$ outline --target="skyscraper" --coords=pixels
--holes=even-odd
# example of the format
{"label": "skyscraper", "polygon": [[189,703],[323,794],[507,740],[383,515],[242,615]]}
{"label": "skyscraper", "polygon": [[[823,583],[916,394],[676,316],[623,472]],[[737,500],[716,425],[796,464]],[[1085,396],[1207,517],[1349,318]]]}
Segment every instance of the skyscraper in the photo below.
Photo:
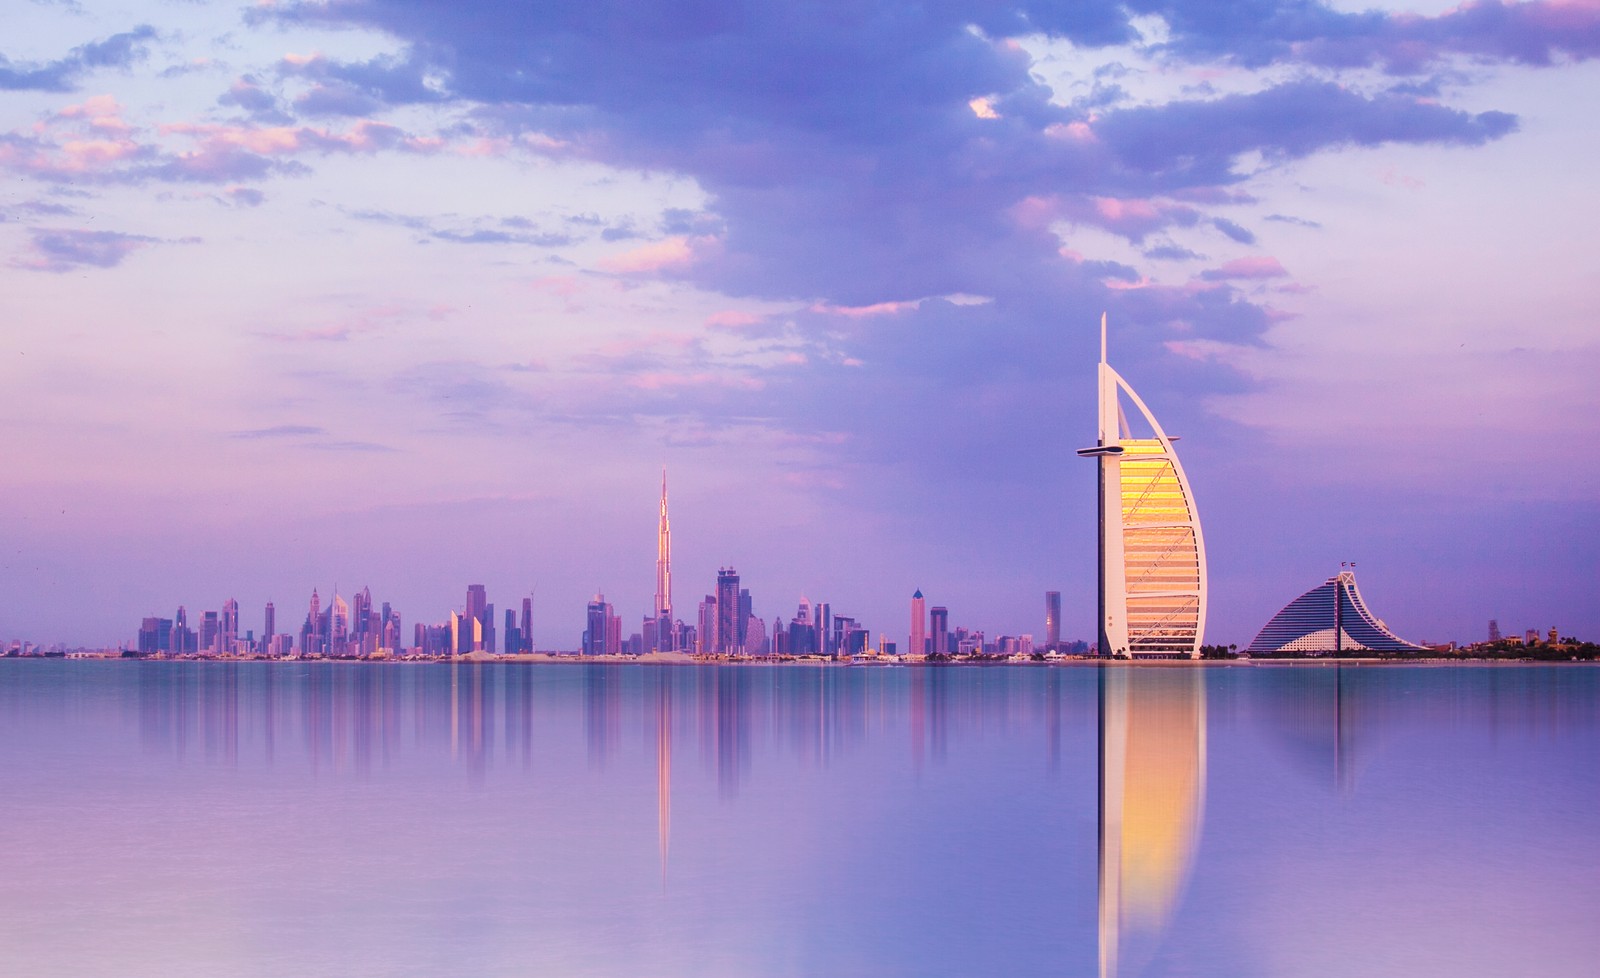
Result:
{"label": "skyscraper", "polygon": [[948,646],[948,625],[949,617],[947,608],[940,606],[931,608],[929,613],[930,623],[929,648],[930,652],[943,654],[952,651]]}
{"label": "skyscraper", "polygon": [[221,634],[219,638],[219,647],[221,652],[231,654],[235,649],[239,633],[238,620],[238,602],[231,597],[223,605],[221,620]]}
{"label": "skyscraper", "polygon": [[532,599],[531,595],[522,599],[521,614],[519,629],[521,641],[521,652],[526,653],[533,653],[533,644],[531,636],[531,617]]}
{"label": "skyscraper", "polygon": [[1046,638],[1047,648],[1053,651],[1057,651],[1060,642],[1061,594],[1057,591],[1047,591],[1045,596],[1046,616]]}
{"label": "skyscraper", "polygon": [[[1206,616],[1207,571],[1203,538],[1190,487],[1170,439],[1139,396],[1109,364],[1106,355],[1106,320],[1101,316],[1101,357],[1098,369],[1098,440],[1096,446],[1078,450],[1080,456],[1097,458],[1099,466],[1099,654],[1118,657],[1199,657]],[[1123,394],[1137,411],[1141,434],[1136,436],[1124,407]]]}
{"label": "skyscraper", "polygon": [[221,632],[218,613],[214,611],[205,611],[202,618],[200,646],[203,651],[214,654],[220,651],[219,645]]}
{"label": "skyscraper", "polygon": [[469,651],[482,650],[483,636],[487,633],[492,633],[492,623],[486,621],[486,613],[488,609],[485,586],[481,584],[473,584],[468,587],[466,603],[465,617],[477,623],[475,640]]}
{"label": "skyscraper", "polygon": [[671,547],[666,474],[664,466],[659,513],[658,536],[658,558],[656,568],[656,590],[654,612],[656,622],[655,633],[656,640],[655,649],[659,651],[672,651],[675,646],[672,622],[671,565]]}
{"label": "skyscraper", "polygon": [[262,646],[264,650],[270,650],[275,633],[275,613],[274,604],[270,601],[265,604],[264,617],[263,640]]}
{"label": "skyscraper", "polygon": [[925,601],[922,593],[919,588],[911,598],[911,622],[910,639],[908,645],[908,653],[915,656],[925,654],[926,650],[926,622]]}
{"label": "skyscraper", "polygon": [[711,650],[723,655],[736,654],[742,650],[739,637],[740,615],[740,579],[736,569],[729,567],[719,568],[716,591],[715,640]]}
{"label": "skyscraper", "polygon": [[614,615],[612,607],[605,599],[603,593],[597,593],[589,603],[587,609],[587,627],[583,637],[582,651],[584,655],[596,655],[605,654],[611,644],[610,635]]}

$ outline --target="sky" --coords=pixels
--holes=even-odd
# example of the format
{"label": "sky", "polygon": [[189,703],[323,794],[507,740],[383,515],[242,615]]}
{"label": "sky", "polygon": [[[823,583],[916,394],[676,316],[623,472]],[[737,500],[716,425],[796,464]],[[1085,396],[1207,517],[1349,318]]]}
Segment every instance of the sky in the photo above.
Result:
{"label": "sky", "polygon": [[915,588],[969,629],[1042,636],[1044,590],[1063,591],[1065,635],[1090,638],[1095,618],[1095,469],[1072,452],[1093,441],[1099,314],[1109,314],[1111,359],[1179,443],[1207,536],[1211,590],[1207,642],[1246,644],[1272,612],[1353,560],[1372,609],[1411,641],[1481,640],[1488,624],[1600,636],[1600,419],[1595,158],[1600,157],[1600,2],[1366,5],[1289,0],[1030,3],[1008,0],[455,4],[433,0],[225,3],[24,1],[0,12],[0,638],[96,645],[131,640],[142,616],[241,604],[243,629],[273,600],[280,625],[297,622],[311,589],[371,590],[413,622],[441,622],[478,581],[501,609],[532,593],[538,646],[576,648],[588,597],[602,590],[628,624],[651,610],[660,469],[671,478],[676,608],[686,621],[722,566],[736,567],[768,622],[810,597],[903,642]]}

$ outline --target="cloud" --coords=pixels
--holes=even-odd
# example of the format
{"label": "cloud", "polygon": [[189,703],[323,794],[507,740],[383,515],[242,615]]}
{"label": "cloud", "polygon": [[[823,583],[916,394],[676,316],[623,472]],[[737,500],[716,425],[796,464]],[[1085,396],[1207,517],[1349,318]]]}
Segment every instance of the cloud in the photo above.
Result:
{"label": "cloud", "polygon": [[1282,277],[1287,277],[1288,273],[1274,256],[1256,256],[1232,260],[1218,268],[1206,270],[1200,273],[1200,278],[1206,281],[1250,280],[1259,280]]}
{"label": "cloud", "polygon": [[[453,214],[432,218],[374,210],[347,211],[349,216],[358,220],[407,228],[431,239],[461,244],[520,244],[541,247],[560,247],[572,244],[576,240],[573,236],[556,232],[540,232],[533,222],[520,218],[477,218],[463,219]],[[486,227],[485,224],[498,224],[500,227]],[[452,222],[457,226],[446,226]]]}
{"label": "cloud", "polygon": [[312,80],[312,89],[296,100],[296,108],[305,114],[331,116],[366,116],[387,107],[442,102],[448,78],[440,68],[426,64],[415,51],[409,57],[382,55],[363,62],[337,62],[320,55],[286,57],[278,64],[279,75]]}
{"label": "cloud", "polygon": [[292,118],[282,110],[277,96],[263,88],[255,76],[247,74],[235,80],[227,91],[217,98],[218,105],[240,108],[254,121],[277,125],[286,125],[292,122]]}
{"label": "cloud", "polygon": [[[1336,61],[1401,69],[1400,45],[1434,29],[1412,65],[1468,52],[1462,19],[1340,13],[1314,0],[1265,0],[1247,5],[962,0],[920,5],[874,0],[842,5],[549,2],[535,16],[516,4],[444,4],[419,0],[333,0],[257,7],[253,19],[373,29],[403,48],[381,63],[305,58],[281,70],[319,85],[343,84],[387,106],[444,99],[463,110],[486,152],[549,157],[688,179],[703,195],[703,209],[667,211],[645,237],[599,263],[617,277],[670,279],[785,313],[712,318],[704,348],[677,356],[659,349],[582,365],[605,381],[604,417],[751,417],[780,432],[851,431],[850,441],[826,449],[862,466],[910,467],[935,486],[954,459],[1000,479],[1034,479],[1041,404],[1053,404],[1102,308],[1118,323],[1119,361],[1179,399],[1178,418],[1203,412],[1204,397],[1252,383],[1220,356],[1198,361],[1174,351],[1256,346],[1279,316],[1241,276],[1158,284],[1143,263],[1199,258],[1161,235],[1184,228],[1248,246],[1256,236],[1233,208],[1250,205],[1254,175],[1333,149],[1395,145],[1477,147],[1515,132],[1517,118],[1501,111],[1465,111],[1420,90],[1375,90],[1371,73],[1346,73]],[[1223,94],[1126,97],[1110,58],[1174,69],[1287,64],[1289,70],[1231,73]],[[1082,63],[1080,89],[1053,91],[1025,47],[1040,36],[1068,41]],[[1154,246],[1130,265],[1095,252],[1100,231]],[[760,385],[675,384],[710,372],[760,380]],[[1552,49],[1581,55],[1582,41],[1547,33]],[[961,294],[994,297],[980,306],[926,298]],[[492,417],[504,407],[475,403],[476,416]],[[1469,56],[1525,62],[1531,53]],[[937,431],[939,451],[918,449]]]}
{"label": "cloud", "polygon": [[326,433],[324,428],[316,426],[286,424],[264,428],[252,429],[230,432],[229,437],[237,439],[251,440],[321,435]]}
{"label": "cloud", "polygon": [[28,254],[12,260],[12,266],[23,269],[59,273],[77,270],[85,267],[110,268],[117,266],[132,253],[159,240],[151,237],[107,231],[95,231],[76,229],[49,229],[29,228],[31,239]]}
{"label": "cloud", "polygon": [[1317,221],[1289,215],[1277,214],[1268,214],[1262,220],[1273,222],[1284,223],[1314,229],[1319,229],[1323,226]]}
{"label": "cloud", "polygon": [[1219,217],[1215,217],[1210,220],[1211,225],[1233,241],[1243,244],[1254,244],[1256,240],[1254,233],[1230,220]]}
{"label": "cloud", "polygon": [[618,275],[639,275],[687,267],[695,258],[690,240],[681,236],[673,236],[601,260],[601,267]]}
{"label": "cloud", "polygon": [[1158,260],[1201,260],[1204,256],[1186,248],[1170,243],[1147,248],[1143,253],[1145,257]]}
{"label": "cloud", "polygon": [[1130,12],[1161,17],[1170,37],[1160,48],[1169,55],[1192,61],[1228,61],[1255,68],[1281,62],[1332,68],[1379,66],[1392,73],[1419,73],[1452,56],[1537,66],[1549,65],[1562,57],[1579,60],[1600,56],[1600,10],[1590,3],[1549,0],[1518,3],[1484,0],[1464,3],[1434,17],[1369,10],[1345,14],[1324,4],[1302,0],[1270,0],[1238,5],[1205,5],[1166,0],[1134,0],[1128,5]]}
{"label": "cloud", "polygon": [[1368,97],[1335,83],[1308,79],[1284,83],[1257,92],[1131,108],[1111,113],[1095,125],[1095,132],[1113,148],[1122,164],[1157,187],[1221,186],[1242,180],[1232,164],[1248,151],[1276,160],[1299,159],[1318,151],[1345,146],[1374,146],[1390,143],[1480,145],[1514,131],[1518,122],[1511,114],[1493,111],[1474,114],[1390,92]]}
{"label": "cloud", "polygon": [[[370,155],[387,152],[429,154],[444,147],[443,138],[416,135],[393,125],[365,118],[340,128],[243,122],[175,122],[158,126],[153,133],[124,119],[121,106],[110,95],[98,95],[54,113],[28,131],[0,132],[0,169],[51,183],[135,185],[150,182],[199,183],[230,183],[310,172],[299,156]],[[256,116],[273,116],[247,83],[229,91],[237,105],[254,107]]]}
{"label": "cloud", "polygon": [[38,65],[15,63],[0,53],[0,90],[63,92],[73,90],[81,76],[99,68],[126,68],[143,59],[146,53],[144,44],[156,36],[155,28],[143,25],[132,30],[74,48],[64,58]]}
{"label": "cloud", "polygon": [[397,448],[388,445],[372,442],[351,440],[347,441],[313,442],[309,443],[305,447],[318,451],[339,452],[380,453],[397,452]]}

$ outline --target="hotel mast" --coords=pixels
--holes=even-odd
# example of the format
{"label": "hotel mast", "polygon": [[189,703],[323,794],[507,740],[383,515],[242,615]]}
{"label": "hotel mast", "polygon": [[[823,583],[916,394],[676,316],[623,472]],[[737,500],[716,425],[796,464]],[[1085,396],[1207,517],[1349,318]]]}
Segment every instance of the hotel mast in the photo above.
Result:
{"label": "hotel mast", "polygon": [[[1106,317],[1101,315],[1101,357],[1098,367],[1098,445],[1077,451],[1080,456],[1097,458],[1099,465],[1099,654],[1117,657],[1199,658],[1205,623],[1207,575],[1203,537],[1190,486],[1169,438],[1140,397],[1107,362]],[[1134,437],[1122,404],[1124,393],[1152,432],[1149,437]]]}

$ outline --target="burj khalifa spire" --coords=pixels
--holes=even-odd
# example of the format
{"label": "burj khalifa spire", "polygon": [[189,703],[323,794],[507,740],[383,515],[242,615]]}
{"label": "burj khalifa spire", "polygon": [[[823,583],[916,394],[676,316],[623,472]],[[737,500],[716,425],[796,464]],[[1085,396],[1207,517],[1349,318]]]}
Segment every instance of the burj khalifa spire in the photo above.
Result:
{"label": "burj khalifa spire", "polygon": [[662,651],[672,651],[675,647],[675,637],[672,619],[670,522],[669,521],[666,471],[663,467],[662,487],[660,502],[658,537],[658,557],[656,571],[655,619],[658,649]]}

